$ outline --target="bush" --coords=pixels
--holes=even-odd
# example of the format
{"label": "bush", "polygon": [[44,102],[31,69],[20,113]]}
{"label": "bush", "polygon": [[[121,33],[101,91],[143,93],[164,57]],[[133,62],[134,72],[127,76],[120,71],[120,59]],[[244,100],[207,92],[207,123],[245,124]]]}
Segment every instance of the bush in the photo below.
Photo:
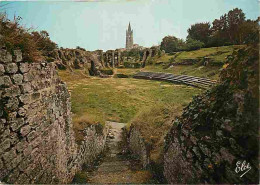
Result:
{"label": "bush", "polygon": [[190,51],[192,50],[196,50],[201,48],[205,46],[205,44],[203,42],[189,38],[190,39],[187,39],[186,43],[184,48],[186,48],[184,49]]}
{"label": "bush", "polygon": [[116,74],[116,77],[119,78],[129,78],[129,76],[125,74]]}
{"label": "bush", "polygon": [[113,69],[105,68],[100,70],[101,72],[102,73],[108,75],[113,75],[114,74],[114,70]]}
{"label": "bush", "polygon": [[124,62],[124,67],[129,68],[140,68],[141,67],[141,63],[135,62]]}
{"label": "bush", "polygon": [[19,17],[14,17],[14,20],[10,21],[6,16],[5,14],[0,14],[0,26],[1,44],[2,44],[6,47],[9,52],[13,53],[14,50],[19,49],[23,52],[23,59],[29,62],[38,61],[42,61],[45,57],[43,56],[48,56],[49,52],[58,47],[57,46],[56,44],[50,40],[49,35],[47,31],[35,32],[37,31],[31,32],[29,31],[32,29],[27,29],[21,26],[19,23],[22,18],[18,16]]}

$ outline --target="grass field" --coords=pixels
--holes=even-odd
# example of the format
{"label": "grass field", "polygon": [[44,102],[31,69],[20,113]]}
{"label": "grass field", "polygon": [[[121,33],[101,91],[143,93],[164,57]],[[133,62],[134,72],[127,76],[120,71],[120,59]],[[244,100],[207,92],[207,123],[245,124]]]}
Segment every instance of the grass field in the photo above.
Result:
{"label": "grass field", "polygon": [[151,81],[128,78],[105,78],[91,77],[87,78],[81,75],[79,70],[72,74],[68,71],[59,71],[59,75],[63,81],[67,82],[68,87],[71,94],[72,110],[74,119],[77,119],[82,116],[88,116],[92,120],[102,122],[106,120],[121,122],[128,122],[139,112],[147,109],[152,106],[155,106],[159,104],[166,104],[179,106],[179,105],[183,106],[187,105],[193,95],[199,94],[201,90],[183,85],[176,85],[163,82]]}
{"label": "grass field", "polygon": [[[145,140],[153,145],[158,146],[156,152],[152,155],[158,158],[162,147],[164,135],[167,133],[171,126],[171,122],[176,116],[181,114],[182,108],[190,102],[193,96],[198,94],[203,90],[183,85],[178,85],[165,82],[153,81],[130,78],[110,78],[88,77],[80,70],[75,70],[74,72],[64,71],[58,71],[60,78],[67,83],[71,96],[73,119],[73,127],[75,134],[76,142],[80,143],[83,138],[81,131],[88,125],[98,123],[104,124],[106,120],[133,124],[139,127],[144,134]],[[138,69],[117,69],[117,72],[124,72],[130,74],[135,73]]]}

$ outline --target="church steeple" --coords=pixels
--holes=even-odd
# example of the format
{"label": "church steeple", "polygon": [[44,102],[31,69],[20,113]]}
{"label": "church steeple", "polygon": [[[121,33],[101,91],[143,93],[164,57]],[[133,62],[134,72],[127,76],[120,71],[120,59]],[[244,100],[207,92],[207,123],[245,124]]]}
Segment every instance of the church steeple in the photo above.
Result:
{"label": "church steeple", "polygon": [[130,23],[129,21],[128,29],[126,31],[126,49],[131,49],[133,46],[133,29],[132,31]]}
{"label": "church steeple", "polygon": [[128,27],[128,32],[132,31],[131,28],[130,21]]}

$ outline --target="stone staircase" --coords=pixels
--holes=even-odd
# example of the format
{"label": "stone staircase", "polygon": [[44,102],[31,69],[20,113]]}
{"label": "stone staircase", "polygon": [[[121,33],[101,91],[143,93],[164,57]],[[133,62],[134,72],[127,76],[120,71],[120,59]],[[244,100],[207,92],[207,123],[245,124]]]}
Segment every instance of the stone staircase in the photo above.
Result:
{"label": "stone staircase", "polygon": [[183,84],[195,87],[206,89],[216,84],[217,82],[218,81],[208,79],[206,78],[197,77],[184,75],[176,75],[169,73],[165,73],[147,72],[140,72],[133,76],[135,78],[142,79],[157,80],[170,82],[174,83]]}
{"label": "stone staircase", "polygon": [[142,166],[139,161],[131,158],[129,154],[126,153],[127,149],[126,148],[126,140],[123,136],[123,127],[125,127],[124,123],[111,122],[107,122],[107,124],[110,128],[106,143],[106,148],[104,157],[102,158],[99,166],[97,166],[96,170],[92,171],[93,172],[88,173],[87,179],[87,183],[102,184],[138,184],[149,183],[152,176],[150,172],[142,169]]}

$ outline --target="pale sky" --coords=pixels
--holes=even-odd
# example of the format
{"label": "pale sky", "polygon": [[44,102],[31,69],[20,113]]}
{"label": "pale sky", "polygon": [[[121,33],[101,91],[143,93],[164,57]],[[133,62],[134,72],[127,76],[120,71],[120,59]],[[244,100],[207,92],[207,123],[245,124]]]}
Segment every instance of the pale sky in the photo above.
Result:
{"label": "pale sky", "polygon": [[104,49],[102,50],[121,48],[125,47],[125,33],[130,20],[134,32],[134,43],[147,47],[159,44],[164,36],[171,35],[185,39],[187,35],[187,30],[191,24],[208,21],[210,22],[232,9],[237,7],[243,10],[247,18],[256,19],[259,15],[259,4],[258,0],[105,0],[95,1],[97,0],[79,2],[73,1],[56,1],[47,0],[43,1],[18,1],[10,3],[5,11],[11,19],[15,14],[23,18],[22,23],[28,27],[33,27],[37,30],[45,30],[49,32],[51,39],[61,47],[68,48],[73,48],[79,46],[89,50]]}

